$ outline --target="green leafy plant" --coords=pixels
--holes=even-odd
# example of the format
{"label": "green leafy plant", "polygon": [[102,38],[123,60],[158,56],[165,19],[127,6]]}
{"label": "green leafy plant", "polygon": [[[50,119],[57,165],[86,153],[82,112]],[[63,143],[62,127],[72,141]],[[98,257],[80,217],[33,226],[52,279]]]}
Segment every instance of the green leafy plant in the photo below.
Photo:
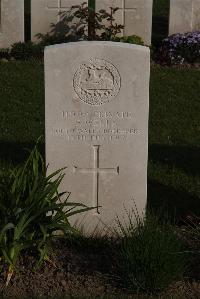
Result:
{"label": "green leafy plant", "polygon": [[87,3],[84,2],[80,5],[72,6],[69,10],[60,13],[60,21],[55,24],[51,24],[51,31],[45,34],[38,33],[36,36],[40,41],[41,44],[46,45],[73,41],[84,40],[112,40],[120,33],[124,26],[116,24],[114,16],[118,9],[119,8],[110,8],[110,12],[106,12],[105,10],[101,10],[96,13],[94,7],[88,7]]}
{"label": "green leafy plant", "polygon": [[70,193],[59,193],[58,188],[64,176],[62,169],[48,175],[43,159],[36,145],[26,162],[21,166],[16,168],[1,172],[0,183],[0,258],[9,265],[7,280],[7,285],[11,278],[17,262],[22,251],[29,248],[35,248],[39,254],[39,263],[49,259],[48,252],[49,247],[55,238],[68,236],[77,232],[70,224],[68,218],[73,215],[87,211],[91,209],[82,204],[68,201]]}
{"label": "green leafy plant", "polygon": [[183,253],[183,245],[176,235],[174,229],[166,223],[164,224],[160,224],[159,217],[149,213],[143,220],[134,209],[131,213],[128,213],[128,223],[117,222],[122,236],[119,253],[118,268],[119,272],[123,278],[123,282],[130,289],[152,293],[163,289],[173,282],[180,278],[182,278],[185,268]]}
{"label": "green leafy plant", "polygon": [[95,22],[96,35],[96,39],[109,41],[110,40],[114,40],[117,36],[117,35],[121,33],[124,26],[119,24],[115,23],[115,13],[120,9],[117,7],[110,7],[110,12],[106,12],[106,10],[101,10],[97,13],[95,15],[96,24]]}
{"label": "green leafy plant", "polygon": [[131,44],[144,45],[144,43],[141,37],[134,35],[130,36],[116,37],[115,36],[115,41],[120,42],[129,43]]}
{"label": "green leafy plant", "polygon": [[27,60],[32,58],[33,59],[42,59],[43,57],[44,48],[43,45],[39,44],[34,44],[34,43],[30,41],[28,42],[19,42],[12,45],[10,52],[10,56],[16,59],[17,60]]}
{"label": "green leafy plant", "polygon": [[115,41],[124,42],[143,45],[143,42],[141,38],[135,35],[126,37],[118,37],[122,32],[124,26],[116,23],[115,20],[115,14],[119,8],[115,7],[110,7],[110,11],[102,10],[95,12],[94,6],[90,6],[85,2],[81,3],[83,4],[73,6],[67,11],[60,12],[60,21],[56,23],[52,23],[51,26],[50,32],[44,33],[46,34],[39,33],[35,36],[38,38],[38,43],[32,43],[31,41],[24,43],[20,42],[13,45],[12,46],[10,55],[16,59],[26,60],[31,58],[42,59],[43,57],[44,47],[49,45],[56,44],[86,40]]}
{"label": "green leafy plant", "polygon": [[0,59],[10,59],[10,52],[8,48],[1,48],[0,51]]}
{"label": "green leafy plant", "polygon": [[72,41],[76,41],[82,39],[87,39],[87,33],[89,18],[89,9],[86,2],[84,2],[80,5],[76,5],[71,7],[68,11],[64,11],[60,13],[60,21],[56,23],[52,23],[50,32],[49,32],[45,34],[38,33],[36,36],[41,44],[45,46],[47,45],[63,43]]}

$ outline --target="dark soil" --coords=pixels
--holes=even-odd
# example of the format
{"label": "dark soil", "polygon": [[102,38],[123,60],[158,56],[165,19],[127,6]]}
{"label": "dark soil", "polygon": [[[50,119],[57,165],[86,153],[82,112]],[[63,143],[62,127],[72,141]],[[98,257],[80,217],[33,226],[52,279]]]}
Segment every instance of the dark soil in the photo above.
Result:
{"label": "dark soil", "polygon": [[[200,255],[194,256],[192,261],[190,261],[189,277],[185,281],[181,281],[174,284],[158,296],[139,295],[131,293],[123,287],[117,274],[115,253],[117,250],[117,243],[106,240],[92,239],[80,239],[73,241],[58,241],[54,244],[49,261],[45,261],[39,268],[37,265],[38,258],[34,252],[24,252],[18,264],[8,287],[6,287],[7,268],[0,264],[0,298],[90,298],[123,299],[127,298],[140,299],[156,299],[154,298],[167,299],[171,298],[178,299],[195,299],[200,298]],[[177,232],[180,236],[188,245],[188,249],[194,249],[195,245],[183,228],[179,228]]]}
{"label": "dark soil", "polygon": [[0,298],[50,298],[55,298],[67,296],[80,298],[80,296],[84,296],[88,298],[91,296],[98,297],[104,295],[114,296],[115,299],[117,295],[124,294],[124,290],[119,287],[116,276],[114,278],[112,263],[112,258],[105,245],[104,250],[101,250],[96,243],[97,248],[91,247],[86,245],[82,246],[63,243],[57,243],[54,247],[50,262],[44,262],[40,268],[36,267],[37,258],[33,254],[27,253],[23,255],[12,278],[8,287],[5,286],[7,270],[0,273]]}
{"label": "dark soil", "polygon": [[[38,258],[35,252],[24,252],[20,259],[13,276],[7,288],[6,286],[7,268],[0,264],[0,298],[104,298],[103,295],[107,298],[153,298],[145,296],[139,297],[135,294],[131,294],[123,287],[117,274],[117,264],[119,262],[115,253],[119,249],[116,240],[110,240],[102,238],[79,238],[55,241],[49,255],[50,257],[49,261],[45,261],[39,268],[38,263]],[[200,240],[196,239],[196,235],[191,234],[192,230],[187,230],[186,226],[177,227],[176,232],[179,237],[185,244],[188,251],[195,251],[199,254],[190,256],[190,260],[187,281],[181,281],[171,286],[162,294],[158,298],[200,298],[200,265],[199,244]],[[192,218],[189,223],[195,227],[200,218]]]}

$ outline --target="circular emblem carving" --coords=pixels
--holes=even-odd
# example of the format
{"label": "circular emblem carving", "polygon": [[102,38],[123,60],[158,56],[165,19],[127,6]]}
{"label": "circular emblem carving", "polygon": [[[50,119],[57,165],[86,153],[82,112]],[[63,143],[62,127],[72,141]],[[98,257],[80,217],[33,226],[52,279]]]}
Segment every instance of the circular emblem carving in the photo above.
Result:
{"label": "circular emblem carving", "polygon": [[74,83],[74,89],[80,99],[84,102],[90,105],[101,105],[109,102],[112,98],[116,97],[120,89],[121,85],[121,79],[118,71],[116,67],[109,62],[102,59],[93,58],[88,62],[82,64],[77,71],[74,76],[73,85]]}

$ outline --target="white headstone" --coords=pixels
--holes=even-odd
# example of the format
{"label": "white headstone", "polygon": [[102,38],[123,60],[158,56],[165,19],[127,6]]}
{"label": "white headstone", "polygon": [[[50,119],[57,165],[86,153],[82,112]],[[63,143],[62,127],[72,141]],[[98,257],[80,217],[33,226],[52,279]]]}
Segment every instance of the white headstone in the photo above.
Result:
{"label": "white headstone", "polygon": [[19,42],[23,42],[24,40],[24,0],[0,0],[0,48],[8,48],[14,43]]}
{"label": "white headstone", "polygon": [[170,0],[170,15],[169,30],[169,34],[182,33],[190,32],[198,30],[200,30],[200,0]]}
{"label": "white headstone", "polygon": [[122,31],[123,36],[137,35],[141,37],[146,45],[151,45],[152,17],[152,10],[153,0],[96,0],[96,12],[103,9],[109,12],[111,7],[117,7],[120,9],[114,14],[115,23],[125,26],[123,32]]}
{"label": "white headstone", "polygon": [[36,41],[38,40],[36,36],[39,33],[46,34],[46,33],[51,31],[51,23],[55,24],[61,20],[61,15],[60,13],[64,11],[69,11],[72,6],[78,5],[88,1],[76,0],[32,0],[31,3],[31,36],[32,40]]}
{"label": "white headstone", "polygon": [[46,118],[46,160],[51,172],[66,166],[65,177],[61,189],[71,191],[71,201],[81,202],[91,207],[100,206],[86,214],[84,220],[80,214],[73,220],[83,225],[86,233],[92,232],[98,224],[98,232],[105,226],[112,227],[116,224],[114,219],[118,214],[120,218],[126,214],[125,210],[130,211],[133,207],[135,202],[140,216],[145,212],[147,189],[147,163],[148,141],[148,117],[150,62],[149,49],[146,47],[114,42],[78,42],[47,47],[45,51]]}

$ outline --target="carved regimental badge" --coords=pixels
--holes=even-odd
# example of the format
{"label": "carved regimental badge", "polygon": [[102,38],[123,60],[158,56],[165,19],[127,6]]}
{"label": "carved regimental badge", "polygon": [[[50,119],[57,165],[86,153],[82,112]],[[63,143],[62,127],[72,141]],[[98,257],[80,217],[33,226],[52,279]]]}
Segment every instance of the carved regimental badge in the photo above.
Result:
{"label": "carved regimental badge", "polygon": [[73,85],[74,83],[74,89],[80,99],[86,103],[90,105],[101,105],[109,102],[112,98],[116,97],[120,89],[121,85],[121,79],[118,71],[115,66],[108,62],[102,59],[93,58],[88,62],[82,64],[77,71],[74,76]]}

